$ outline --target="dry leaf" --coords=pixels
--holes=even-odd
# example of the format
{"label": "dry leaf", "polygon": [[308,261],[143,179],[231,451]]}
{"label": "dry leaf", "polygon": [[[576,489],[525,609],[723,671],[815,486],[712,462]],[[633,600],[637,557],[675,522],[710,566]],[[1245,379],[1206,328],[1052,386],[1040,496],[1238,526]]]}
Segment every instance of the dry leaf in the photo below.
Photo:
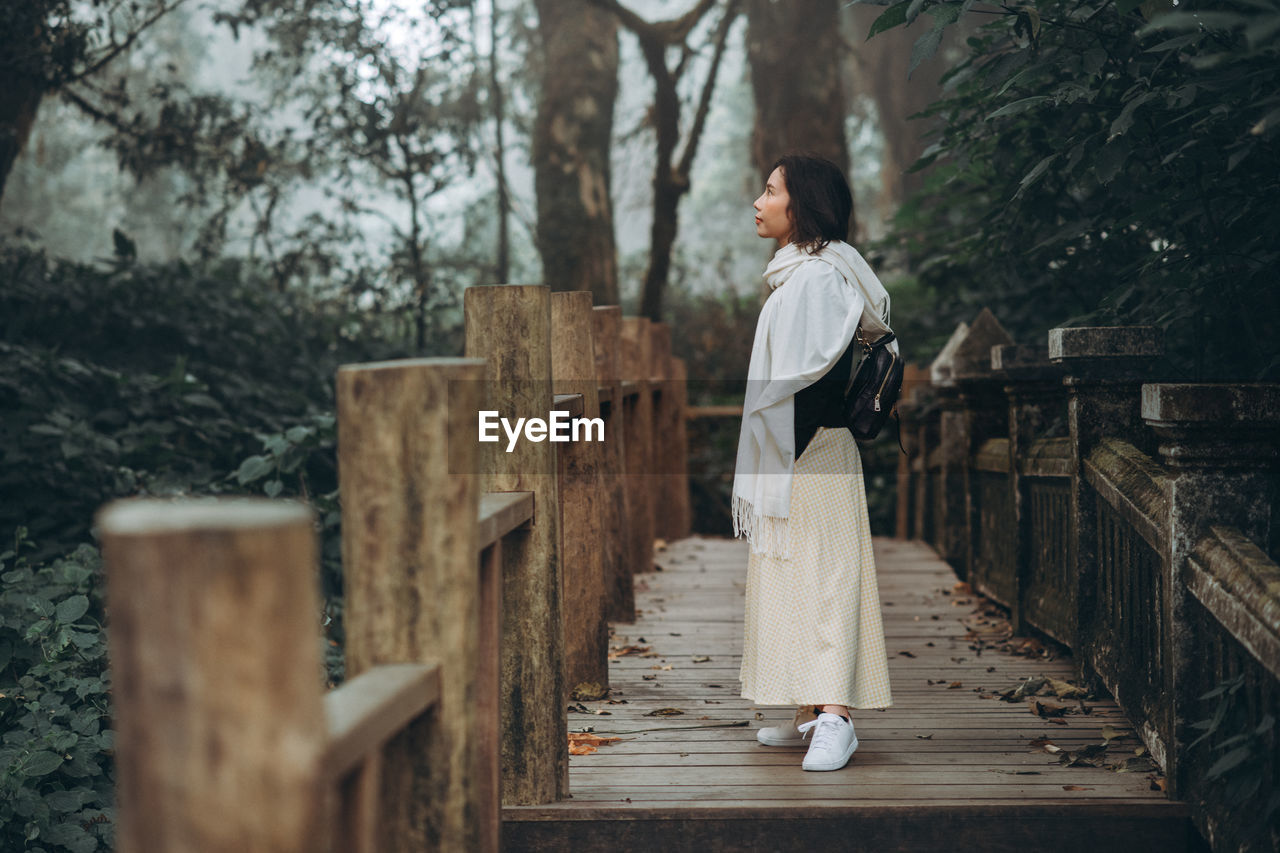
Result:
{"label": "dry leaf", "polygon": [[897,654],[910,658],[915,658],[916,656],[915,654],[909,651],[905,650],[900,650]]}
{"label": "dry leaf", "polygon": [[1065,681],[1050,677],[1046,680],[1059,698],[1082,698],[1086,696],[1088,691],[1083,688]]}
{"label": "dry leaf", "polygon": [[932,739],[933,734],[931,733],[927,735],[916,735],[915,737],[918,739]]}
{"label": "dry leaf", "polygon": [[956,689],[962,686],[962,681],[951,682],[948,686],[948,689]]}
{"label": "dry leaf", "polygon": [[1066,791],[1073,791],[1092,790],[1095,788],[1076,785],[1065,785],[1061,788]]}
{"label": "dry leaf", "polygon": [[655,717],[659,716],[664,717],[682,715],[686,713],[680,709],[668,707],[669,708],[660,708],[643,715],[647,717]]}
{"label": "dry leaf", "polygon": [[570,755],[587,755],[597,751],[597,747],[621,741],[621,737],[606,737],[586,732],[568,732],[569,751]]}
{"label": "dry leaf", "polygon": [[580,701],[597,701],[606,698],[609,692],[609,688],[596,682],[584,682],[577,685],[571,693],[571,698]]}
{"label": "dry leaf", "polygon": [[711,662],[712,660],[709,656],[701,655],[695,655],[692,659],[692,663],[700,663]]}

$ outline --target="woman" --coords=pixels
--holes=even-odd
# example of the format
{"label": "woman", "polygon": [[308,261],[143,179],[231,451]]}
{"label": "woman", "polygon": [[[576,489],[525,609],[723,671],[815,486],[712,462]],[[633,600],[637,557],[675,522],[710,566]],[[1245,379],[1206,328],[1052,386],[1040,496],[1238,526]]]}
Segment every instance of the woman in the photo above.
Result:
{"label": "woman", "polygon": [[798,708],[791,724],[760,729],[757,740],[769,746],[800,745],[809,737],[803,770],[839,770],[848,762],[858,744],[849,709],[888,708],[892,702],[861,465],[857,443],[842,421],[840,405],[855,353],[857,334],[872,342],[889,331],[889,295],[860,254],[845,241],[853,198],[839,167],[821,158],[790,154],[777,161],[755,206],[757,235],[777,240],[779,248],[764,272],[772,292],[761,311],[753,343],[733,491],[734,530],[750,540],[741,676],[743,697],[763,705],[793,705]]}

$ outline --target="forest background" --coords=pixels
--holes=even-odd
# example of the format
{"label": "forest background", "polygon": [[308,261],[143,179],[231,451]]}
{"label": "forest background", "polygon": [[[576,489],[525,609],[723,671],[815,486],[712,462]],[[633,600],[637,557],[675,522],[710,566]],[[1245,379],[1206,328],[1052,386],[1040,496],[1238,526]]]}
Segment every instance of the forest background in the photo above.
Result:
{"label": "forest background", "polygon": [[[772,250],[752,234],[750,206],[775,155],[803,147],[844,165],[856,193],[852,238],[888,284],[906,357],[927,363],[954,327],[987,305],[1019,343],[1043,343],[1046,330],[1064,324],[1154,323],[1165,330],[1171,378],[1275,381],[1280,375],[1279,241],[1280,5],[1276,0],[1047,0],[999,5],[963,0],[910,0],[882,5],[818,0],[75,0],[33,0],[0,6],[0,533],[12,542],[0,560],[0,848],[84,852],[111,847],[112,744],[99,563],[90,525],[95,508],[119,495],[246,493],[305,497],[320,510],[329,679],[341,679],[341,581],[331,377],[341,362],[461,352],[461,293],[467,285],[538,281],[671,323],[675,353],[689,362],[693,403],[738,402],[763,285],[759,274]],[[721,533],[737,423],[722,423],[694,436],[699,528]],[[865,451],[875,527],[886,529],[895,449],[891,435]]]}

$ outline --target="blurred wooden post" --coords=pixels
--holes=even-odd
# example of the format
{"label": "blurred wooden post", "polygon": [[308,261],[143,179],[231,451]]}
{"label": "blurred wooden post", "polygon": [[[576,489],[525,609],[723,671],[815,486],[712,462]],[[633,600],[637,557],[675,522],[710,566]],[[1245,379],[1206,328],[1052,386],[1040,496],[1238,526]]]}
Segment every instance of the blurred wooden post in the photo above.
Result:
{"label": "blurred wooden post", "polygon": [[327,849],[318,768],[327,733],[323,713],[316,577],[317,557],[312,512],[297,503],[256,500],[128,501],[110,504],[98,516],[110,598],[108,630],[111,650],[118,800],[117,848],[124,853],[187,850],[215,853],[310,851]]}
{"label": "blurred wooden post", "polygon": [[602,392],[601,409],[605,422],[605,439],[601,480],[601,522],[605,534],[599,545],[602,554],[605,583],[607,618],[616,621],[631,621],[634,617],[634,591],[631,564],[628,558],[629,546],[628,520],[625,510],[625,477],[624,404],[620,379],[620,349],[622,314],[620,306],[596,306],[593,310],[593,336],[597,379]]}
{"label": "blurred wooden post", "polygon": [[483,835],[497,836],[497,804],[482,801],[477,786],[483,729],[473,711],[481,685],[477,683],[479,598],[476,535],[479,483],[476,475],[476,420],[482,397],[485,364],[475,359],[416,359],[341,367],[337,374],[338,446],[342,501],[347,675],[352,678],[379,664],[442,661],[440,706],[398,735],[385,750],[378,850],[480,849]]}
{"label": "blurred wooden post", "polygon": [[600,544],[607,535],[601,520],[601,469],[604,456],[603,429],[598,437],[589,425],[600,418],[592,329],[592,296],[589,291],[553,292],[551,325],[553,386],[554,394],[582,394],[585,432],[575,441],[558,445],[559,494],[561,507],[563,606],[565,639],[566,685],[570,690],[583,682],[608,686],[608,627],[606,622],[603,559]]}
{"label": "blurred wooden post", "polygon": [[[622,375],[635,393],[628,396],[624,408],[624,442],[626,457],[626,509],[628,520],[628,557],[632,575],[652,569],[654,530],[651,499],[652,467],[651,463],[652,413],[652,396],[649,379],[651,370],[649,320],[642,317],[624,317],[622,321]],[[621,621],[634,621],[633,612]]]}
{"label": "blurred wooden post", "polygon": [[686,538],[691,535],[692,511],[688,472],[689,451],[687,429],[688,385],[688,370],[685,360],[671,357],[667,395],[670,402],[669,443],[672,450],[668,461],[672,487],[667,498],[666,521],[666,537],[669,541]]}
{"label": "blurred wooden post", "polygon": [[[502,721],[502,803],[524,805],[552,802],[567,794],[567,725],[559,541],[559,518],[554,444],[520,439],[508,454],[505,435],[500,442],[481,445],[485,491],[533,491],[535,504],[533,523],[503,539],[503,617],[501,671]],[[552,404],[550,335],[551,303],[549,288],[537,284],[468,287],[464,299],[467,356],[485,358],[489,364],[486,407],[506,418],[548,418]]]}
{"label": "blurred wooden post", "polygon": [[689,498],[687,488],[687,450],[685,437],[684,400],[684,381],[676,376],[676,361],[671,355],[671,329],[665,324],[653,322],[650,326],[650,377],[652,385],[653,415],[651,434],[651,448],[654,476],[650,478],[650,497],[653,514],[654,535],[668,541],[688,536]]}

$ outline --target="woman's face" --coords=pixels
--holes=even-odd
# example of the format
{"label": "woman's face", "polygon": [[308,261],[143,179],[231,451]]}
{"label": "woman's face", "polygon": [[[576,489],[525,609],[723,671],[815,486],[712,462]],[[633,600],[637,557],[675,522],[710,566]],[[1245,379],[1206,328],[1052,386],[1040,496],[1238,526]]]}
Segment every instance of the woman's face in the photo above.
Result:
{"label": "woman's face", "polygon": [[774,169],[767,181],[764,192],[752,203],[756,212],[755,223],[758,237],[776,239],[781,245],[789,242],[792,226],[789,210],[790,203],[781,167]]}

